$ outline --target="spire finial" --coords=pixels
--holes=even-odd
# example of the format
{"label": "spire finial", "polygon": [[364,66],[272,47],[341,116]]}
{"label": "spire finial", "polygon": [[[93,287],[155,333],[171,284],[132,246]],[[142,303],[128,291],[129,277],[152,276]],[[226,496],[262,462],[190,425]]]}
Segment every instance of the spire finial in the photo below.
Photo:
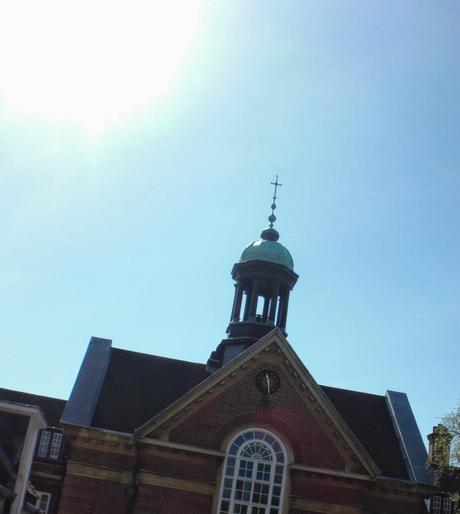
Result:
{"label": "spire finial", "polygon": [[277,188],[280,186],[282,186],[282,184],[278,182],[278,175],[276,175],[276,177],[275,182],[271,182],[271,185],[274,185],[274,189],[273,202],[271,206],[272,212],[268,219],[270,223],[270,228],[272,228],[275,221],[276,221],[276,217],[274,214],[275,208],[276,210]]}
{"label": "spire finial", "polygon": [[271,206],[272,213],[268,218],[269,224],[269,228],[262,231],[261,236],[262,240],[272,241],[276,242],[279,238],[279,234],[273,227],[274,222],[276,221],[276,217],[274,213],[276,208],[277,190],[278,187],[282,186],[282,184],[278,182],[278,175],[276,175],[275,182],[270,182],[274,187],[274,191],[273,198]]}

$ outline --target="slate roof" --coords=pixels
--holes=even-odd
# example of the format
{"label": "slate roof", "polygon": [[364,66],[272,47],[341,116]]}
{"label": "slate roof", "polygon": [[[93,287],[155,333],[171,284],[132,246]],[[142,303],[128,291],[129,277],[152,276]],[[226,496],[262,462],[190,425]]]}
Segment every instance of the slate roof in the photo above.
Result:
{"label": "slate roof", "polygon": [[354,434],[364,447],[381,470],[383,476],[398,478],[408,480],[409,478],[398,440],[388,408],[386,398],[382,396],[325,386],[320,386],[334,406],[344,419]]}
{"label": "slate roof", "polygon": [[[109,365],[92,421],[91,426],[125,432],[132,432],[207,377],[205,365],[112,348]],[[387,407],[386,398],[382,396],[346,390],[321,385],[323,390],[360,442],[377,464],[384,476],[405,479],[409,479],[391,417]]]}
{"label": "slate roof", "polygon": [[24,405],[36,406],[41,409],[49,426],[59,426],[61,417],[67,400],[65,400],[18,391],[0,388],[0,400],[23,404]]}
{"label": "slate roof", "polygon": [[112,347],[110,361],[91,425],[96,427],[125,432],[132,432],[144,423],[206,378],[205,365],[118,349]]}

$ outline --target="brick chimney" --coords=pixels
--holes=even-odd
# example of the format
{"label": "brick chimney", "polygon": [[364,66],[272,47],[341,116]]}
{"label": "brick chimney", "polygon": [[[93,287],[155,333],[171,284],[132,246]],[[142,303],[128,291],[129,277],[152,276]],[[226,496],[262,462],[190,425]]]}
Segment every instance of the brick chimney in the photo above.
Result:
{"label": "brick chimney", "polygon": [[450,456],[450,452],[452,436],[446,427],[442,424],[433,427],[433,432],[428,435],[429,447],[428,457],[430,465],[439,467],[440,466],[449,466]]}

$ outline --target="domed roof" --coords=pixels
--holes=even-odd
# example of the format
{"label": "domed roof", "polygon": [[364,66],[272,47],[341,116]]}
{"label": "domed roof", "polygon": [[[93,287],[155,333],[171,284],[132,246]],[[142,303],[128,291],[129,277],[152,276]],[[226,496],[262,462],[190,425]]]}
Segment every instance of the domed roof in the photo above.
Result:
{"label": "domed roof", "polygon": [[262,234],[262,238],[253,242],[244,249],[239,262],[246,262],[252,260],[260,260],[267,261],[283,265],[293,270],[294,266],[293,259],[289,251],[281,244],[275,240],[266,238],[264,238],[264,231]]}
{"label": "domed roof", "polygon": [[276,199],[277,187],[283,185],[278,182],[278,175],[276,175],[276,180],[270,184],[275,185],[273,200],[271,207],[272,212],[268,218],[269,223],[269,227],[263,230],[259,239],[250,244],[244,249],[239,262],[245,262],[253,260],[261,260],[283,265],[292,270],[294,267],[293,259],[289,251],[282,245],[278,242],[279,234],[277,230],[272,227],[277,218],[274,213],[276,206]]}

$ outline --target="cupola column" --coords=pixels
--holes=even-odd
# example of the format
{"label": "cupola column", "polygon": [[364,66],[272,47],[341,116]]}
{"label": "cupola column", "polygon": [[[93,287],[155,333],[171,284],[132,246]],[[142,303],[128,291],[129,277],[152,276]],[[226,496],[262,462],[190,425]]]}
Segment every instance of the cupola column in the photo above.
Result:
{"label": "cupola column", "polygon": [[276,283],[273,288],[273,293],[272,291],[270,306],[269,317],[268,321],[273,324],[275,324],[275,319],[277,306],[279,291],[279,285],[280,284]]}
{"label": "cupola column", "polygon": [[235,286],[235,295],[232,313],[231,320],[233,322],[237,322],[240,320],[242,300],[243,294],[243,287],[240,281]]}
{"label": "cupola column", "polygon": [[281,324],[281,318],[282,312],[284,308],[284,298],[282,292],[279,297],[279,301],[277,313],[276,326],[277,326],[281,328],[280,322]]}
{"label": "cupola column", "polygon": [[251,294],[251,290],[252,289],[248,288],[246,290],[245,288],[244,294],[246,295],[245,306],[243,316],[243,321],[247,321],[249,316],[249,311]]}
{"label": "cupola column", "polygon": [[267,321],[268,313],[270,301],[270,297],[268,296],[264,296],[264,303],[262,316],[262,320],[265,324]]}
{"label": "cupola column", "polygon": [[249,320],[255,320],[259,291],[260,284],[258,278],[254,278],[253,285],[251,294],[250,299],[249,316]]}
{"label": "cupola column", "polygon": [[287,316],[289,301],[290,290],[286,289],[282,298],[282,305],[280,309],[280,313],[279,324],[280,328],[285,329],[286,327]]}

